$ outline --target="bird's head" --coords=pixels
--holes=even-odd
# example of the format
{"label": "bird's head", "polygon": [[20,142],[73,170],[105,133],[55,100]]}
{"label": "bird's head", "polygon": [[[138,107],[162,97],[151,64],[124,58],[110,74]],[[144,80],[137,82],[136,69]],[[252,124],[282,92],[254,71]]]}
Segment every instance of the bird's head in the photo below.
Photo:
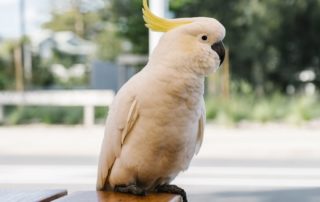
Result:
{"label": "bird's head", "polygon": [[176,64],[175,68],[184,68],[188,71],[192,71],[198,74],[206,75],[213,71],[217,70],[224,60],[225,54],[224,46],[222,41],[225,36],[225,28],[220,22],[213,18],[201,17],[189,18],[167,19],[154,15],[148,7],[147,0],[143,0],[143,15],[146,26],[151,30],[164,33],[159,43],[150,57],[150,61],[155,60],[159,62],[170,64]]}

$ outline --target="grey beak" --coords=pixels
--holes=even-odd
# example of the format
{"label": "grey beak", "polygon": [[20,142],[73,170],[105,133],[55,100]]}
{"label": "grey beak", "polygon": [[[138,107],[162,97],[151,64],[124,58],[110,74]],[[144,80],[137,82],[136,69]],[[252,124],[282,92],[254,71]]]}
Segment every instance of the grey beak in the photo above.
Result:
{"label": "grey beak", "polygon": [[222,41],[220,41],[216,43],[211,46],[212,50],[213,50],[219,55],[220,61],[220,66],[223,62],[225,57],[225,49]]}

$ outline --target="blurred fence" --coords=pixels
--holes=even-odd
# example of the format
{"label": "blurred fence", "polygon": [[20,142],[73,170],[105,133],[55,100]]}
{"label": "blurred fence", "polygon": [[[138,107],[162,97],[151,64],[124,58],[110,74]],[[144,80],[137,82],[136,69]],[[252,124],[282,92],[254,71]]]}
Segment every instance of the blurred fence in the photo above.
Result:
{"label": "blurred fence", "polygon": [[84,110],[84,124],[89,126],[94,124],[94,106],[110,106],[114,97],[114,92],[110,90],[58,90],[56,91],[38,91],[14,92],[6,91],[0,92],[0,122],[2,122],[4,118],[3,111],[3,107],[6,105],[31,106],[83,106]]}

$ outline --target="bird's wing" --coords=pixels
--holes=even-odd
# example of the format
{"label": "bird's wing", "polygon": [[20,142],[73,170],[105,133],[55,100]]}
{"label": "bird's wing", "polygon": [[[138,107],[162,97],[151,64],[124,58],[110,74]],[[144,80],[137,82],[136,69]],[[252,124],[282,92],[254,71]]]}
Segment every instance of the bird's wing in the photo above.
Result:
{"label": "bird's wing", "polygon": [[206,113],[204,100],[202,97],[201,110],[201,114],[199,119],[198,130],[196,146],[195,154],[197,155],[198,154],[203,141],[204,133],[204,128],[206,121]]}
{"label": "bird's wing", "polygon": [[119,92],[119,96],[114,101],[110,109],[108,117],[106,123],[105,135],[102,144],[99,162],[98,171],[97,185],[97,190],[101,190],[106,189],[106,183],[108,176],[110,170],[116,158],[120,156],[121,149],[126,137],[130,132],[134,125],[139,115],[137,107],[137,102],[136,98],[127,94]]}

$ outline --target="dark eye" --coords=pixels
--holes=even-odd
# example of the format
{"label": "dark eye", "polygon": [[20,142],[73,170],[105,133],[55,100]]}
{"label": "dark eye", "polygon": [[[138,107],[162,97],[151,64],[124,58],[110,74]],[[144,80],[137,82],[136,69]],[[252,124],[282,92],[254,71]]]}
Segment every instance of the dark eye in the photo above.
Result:
{"label": "dark eye", "polygon": [[208,38],[206,35],[203,35],[202,38],[202,40],[206,41]]}

